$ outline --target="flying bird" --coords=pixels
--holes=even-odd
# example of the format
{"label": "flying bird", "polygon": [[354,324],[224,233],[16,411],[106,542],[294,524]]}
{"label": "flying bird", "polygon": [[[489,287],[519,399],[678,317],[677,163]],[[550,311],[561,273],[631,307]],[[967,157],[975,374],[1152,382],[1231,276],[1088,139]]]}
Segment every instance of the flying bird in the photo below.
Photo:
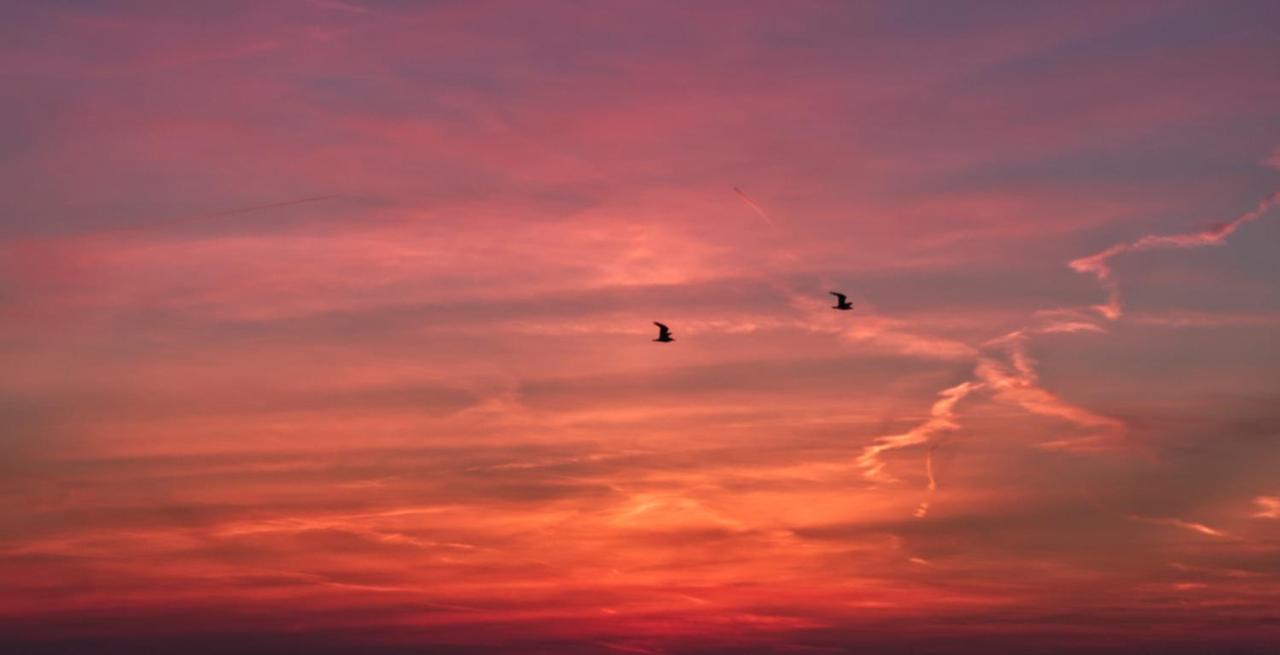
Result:
{"label": "flying bird", "polygon": [[850,310],[854,307],[847,301],[847,297],[842,293],[831,291],[830,294],[836,296],[837,300],[837,304],[832,308],[838,310]]}
{"label": "flying bird", "polygon": [[654,323],[659,329],[659,334],[657,338],[652,341],[665,343],[674,341],[669,327],[661,323],[655,321]]}

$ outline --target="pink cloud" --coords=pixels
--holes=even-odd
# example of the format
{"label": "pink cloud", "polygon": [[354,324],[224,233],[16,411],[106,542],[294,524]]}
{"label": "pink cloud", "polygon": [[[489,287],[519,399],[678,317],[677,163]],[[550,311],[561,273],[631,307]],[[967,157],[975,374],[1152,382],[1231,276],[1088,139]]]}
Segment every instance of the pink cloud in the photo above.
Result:
{"label": "pink cloud", "polygon": [[1280,518],[1280,497],[1274,496],[1259,496],[1254,499],[1254,503],[1259,507],[1259,511],[1252,515],[1256,518],[1262,518],[1273,519]]}
{"label": "pink cloud", "polygon": [[1026,351],[1026,335],[1020,331],[994,341],[994,344],[1005,351],[1007,359],[1003,361],[993,357],[985,357],[979,360],[975,374],[994,395],[996,399],[1012,403],[1031,413],[1063,419],[1089,432],[1086,436],[1065,438],[1044,442],[1042,446],[1048,448],[1085,451],[1114,447],[1117,441],[1126,435],[1126,427],[1122,421],[1101,415],[1067,402],[1040,386],[1035,362]]}
{"label": "pink cloud", "polygon": [[1268,158],[1263,161],[1264,165],[1280,170],[1280,145],[1274,149]]}
{"label": "pink cloud", "polygon": [[1113,276],[1108,261],[1118,255],[1155,249],[1192,248],[1222,244],[1233,233],[1242,226],[1260,218],[1280,201],[1280,192],[1276,192],[1261,200],[1254,209],[1203,231],[1169,235],[1148,235],[1131,242],[1117,244],[1095,254],[1072,260],[1068,266],[1077,272],[1092,274],[1108,293],[1107,303],[1094,307],[1105,317],[1113,320],[1119,317],[1122,311],[1119,287]]}
{"label": "pink cloud", "polygon": [[[1209,230],[1129,241],[1070,263],[1114,294],[1101,319],[1060,263],[1096,231],[1207,206],[1251,183],[1226,162],[1257,160],[1257,143],[1275,143],[1261,118],[1280,106],[1267,22],[1248,8],[1203,21],[1194,2],[918,11],[891,3],[832,6],[706,3],[600,4],[313,2],[4,7],[1,67],[18,102],[6,104],[0,259],[0,467],[4,467],[0,610],[30,642],[124,635],[144,651],[153,635],[321,633],[318,649],[434,648],[645,652],[911,650],[982,635],[1008,651],[1061,651],[1060,635],[1137,651],[1198,638],[1256,637],[1276,603],[1259,542],[1228,537],[1266,529],[1273,497],[1239,489],[1265,489],[1272,446],[1247,436],[1269,429],[1273,356],[1259,344],[1276,321],[1255,249],[1215,274],[1215,306],[1121,314],[1117,256],[1222,243],[1277,201]],[[664,349],[650,342],[653,319],[669,322],[680,340]],[[1149,462],[1116,450],[1130,433],[1152,445]],[[831,311],[829,289],[850,292],[856,311]],[[1165,409],[1177,405],[1204,415],[1185,423]],[[1176,377],[1181,397],[1151,399]]]}
{"label": "pink cloud", "polygon": [[1131,518],[1138,521],[1167,525],[1185,529],[1205,535],[1220,538],[1226,538],[1232,536],[1227,533],[1200,523],[1187,521],[1175,518],[1159,518],[1136,516],[1132,516]]}
{"label": "pink cloud", "polygon": [[857,459],[858,465],[863,468],[866,475],[872,478],[885,477],[884,464],[879,455],[888,451],[926,443],[936,434],[959,429],[960,425],[955,421],[955,407],[962,399],[982,386],[971,382],[964,382],[938,392],[938,398],[929,409],[929,417],[923,422],[905,432],[876,438],[873,444],[864,448],[862,453]]}

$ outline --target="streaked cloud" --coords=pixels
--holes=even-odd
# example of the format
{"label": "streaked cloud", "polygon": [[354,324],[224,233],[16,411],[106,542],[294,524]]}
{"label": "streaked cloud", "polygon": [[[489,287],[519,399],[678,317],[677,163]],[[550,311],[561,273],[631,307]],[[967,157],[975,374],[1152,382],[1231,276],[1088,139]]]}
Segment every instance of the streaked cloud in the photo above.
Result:
{"label": "streaked cloud", "polygon": [[1185,529],[1205,535],[1214,537],[1223,538],[1230,537],[1230,535],[1222,531],[1197,522],[1193,522],[1175,518],[1146,517],[1134,516],[1135,520],[1152,523],[1172,526]]}
{"label": "streaked cloud", "polygon": [[1095,306],[1102,315],[1113,320],[1119,317],[1122,311],[1118,282],[1113,279],[1108,261],[1120,254],[1156,249],[1181,248],[1191,248],[1222,244],[1228,237],[1242,226],[1260,218],[1280,201],[1280,192],[1275,192],[1262,199],[1255,208],[1229,220],[1220,222],[1203,231],[1165,235],[1147,235],[1131,242],[1117,244],[1095,254],[1072,260],[1068,265],[1075,271],[1094,275],[1108,293],[1108,299],[1105,304]]}
{"label": "streaked cloud", "polygon": [[1257,518],[1264,518],[1271,519],[1280,518],[1280,497],[1272,496],[1259,496],[1254,499],[1254,504],[1258,507],[1258,511],[1251,516]]}
{"label": "streaked cloud", "polygon": [[[553,652],[557,653],[880,652],[1239,652],[1275,642],[1278,386],[1274,143],[1280,143],[1276,11],[1267,3],[980,4],[542,3],[233,0],[225,3],[9,3],[0,8],[0,72],[12,101],[0,113],[0,588],[1,640],[16,652]],[[832,311],[828,290],[848,292],[856,311]],[[654,319],[672,326],[677,342],[651,342]]]}

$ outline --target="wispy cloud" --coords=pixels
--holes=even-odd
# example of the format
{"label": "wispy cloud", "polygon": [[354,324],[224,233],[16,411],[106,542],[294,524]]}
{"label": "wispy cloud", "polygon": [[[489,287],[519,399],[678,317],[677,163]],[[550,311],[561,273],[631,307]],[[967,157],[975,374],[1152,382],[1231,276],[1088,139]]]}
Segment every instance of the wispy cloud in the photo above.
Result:
{"label": "wispy cloud", "polygon": [[1231,535],[1223,531],[1208,526],[1201,523],[1188,521],[1176,518],[1148,517],[1135,515],[1130,517],[1134,520],[1156,524],[1173,526],[1198,533],[1204,535],[1219,538],[1229,538]]}
{"label": "wispy cloud", "polygon": [[1254,503],[1259,507],[1259,511],[1251,515],[1255,518],[1280,519],[1280,496],[1259,496],[1254,499]]}
{"label": "wispy cloud", "polygon": [[984,357],[979,360],[975,371],[976,375],[992,392],[997,399],[1012,403],[1031,413],[1063,419],[1089,431],[1087,435],[1052,440],[1042,443],[1043,447],[1070,450],[1094,450],[1115,445],[1115,441],[1123,437],[1126,431],[1124,422],[1100,415],[1067,402],[1040,386],[1035,360],[1027,352],[1028,335],[1023,331],[1016,331],[991,343],[1007,354],[1004,361],[994,357]]}
{"label": "wispy cloud", "polygon": [[924,518],[928,513],[932,496],[936,493],[938,486],[934,471],[934,452],[937,448],[939,444],[935,443],[930,445],[926,451],[925,458],[925,470],[927,479],[926,492],[926,497],[918,506],[914,513],[915,518]]}
{"label": "wispy cloud", "polygon": [[1114,245],[1097,253],[1069,261],[1069,267],[1078,272],[1093,275],[1108,293],[1107,303],[1094,306],[1103,316],[1113,320],[1119,317],[1123,311],[1118,282],[1114,279],[1109,261],[1118,255],[1155,249],[1192,248],[1222,244],[1228,237],[1242,226],[1260,218],[1280,201],[1280,192],[1275,192],[1263,199],[1252,209],[1232,219],[1218,223],[1209,229],[1193,232],[1169,235],[1148,235],[1133,241]]}
{"label": "wispy cloud", "polygon": [[869,478],[885,478],[885,463],[881,457],[882,453],[925,443],[936,434],[959,429],[959,425],[955,419],[955,409],[957,404],[972,392],[979,389],[982,385],[967,381],[941,391],[930,409],[928,419],[904,433],[883,436],[876,438],[873,444],[865,448],[856,461]]}
{"label": "wispy cloud", "polygon": [[[319,652],[437,651],[597,653],[609,645],[662,653],[945,649],[1016,636],[1012,651],[1061,651],[1062,636],[1156,650],[1194,631],[1203,650],[1232,652],[1260,633],[1279,604],[1265,543],[1243,540],[1273,527],[1275,433],[1272,277],[1258,247],[1215,269],[1160,268],[1144,284],[1200,284],[1194,308],[1169,287],[1115,322],[1088,306],[1099,282],[1126,284],[1123,254],[1229,238],[1215,227],[1191,240],[1138,240],[1086,260],[1082,277],[1063,262],[1102,249],[1084,240],[1135,218],[1195,213],[1273,170],[1241,171],[1278,140],[1266,117],[1280,110],[1272,16],[1257,3],[1214,15],[1172,3],[1024,3],[935,10],[928,21],[894,3],[744,3],[489,3],[302,0],[282,3],[0,3],[1,69],[15,103],[0,103],[0,233],[26,236],[0,244],[0,604],[8,650],[43,652],[121,635],[121,650],[181,651],[198,634],[206,648],[257,655],[309,631]],[[679,340],[666,349],[650,342],[653,319],[671,324]],[[857,310],[832,311],[827,290],[848,292]],[[1168,591],[1197,582],[1195,604]],[[1268,233],[1261,220],[1228,239]],[[1130,521],[1136,512],[1182,523]]]}

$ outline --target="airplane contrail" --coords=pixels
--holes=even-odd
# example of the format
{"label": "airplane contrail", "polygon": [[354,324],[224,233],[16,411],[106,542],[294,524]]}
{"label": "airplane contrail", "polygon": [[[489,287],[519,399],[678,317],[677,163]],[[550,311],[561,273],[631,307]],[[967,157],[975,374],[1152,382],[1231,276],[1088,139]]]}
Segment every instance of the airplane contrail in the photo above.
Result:
{"label": "airplane contrail", "polygon": [[924,518],[927,514],[930,507],[930,500],[937,490],[937,482],[935,477],[933,461],[933,453],[940,444],[934,443],[927,448],[925,459],[925,468],[928,481],[927,488],[927,497],[918,506],[914,514],[915,518]]}
{"label": "airplane contrail", "polygon": [[933,492],[937,491],[937,482],[934,474],[933,459],[933,454],[939,444],[933,444],[927,449],[926,456],[926,472],[928,479],[928,491]]}
{"label": "airplane contrail", "polygon": [[1113,277],[1107,260],[1124,253],[1157,249],[1180,248],[1193,248],[1224,243],[1227,237],[1245,224],[1258,219],[1270,209],[1280,203],[1280,192],[1274,192],[1259,202],[1255,208],[1229,221],[1219,223],[1208,229],[1196,232],[1168,235],[1148,235],[1131,242],[1117,244],[1092,255],[1071,260],[1067,265],[1076,272],[1092,274],[1108,293],[1107,303],[1094,306],[1096,310],[1108,319],[1115,320],[1122,312],[1119,286]]}
{"label": "airplane contrail", "polygon": [[[1253,210],[1200,231],[1173,235],[1147,235],[1131,242],[1116,244],[1097,253],[1069,261],[1067,265],[1076,272],[1092,274],[1109,292],[1108,303],[1089,308],[1063,307],[1034,312],[1023,327],[973,348],[961,342],[916,335],[905,341],[896,324],[888,322],[868,326],[865,320],[857,325],[861,332],[845,333],[856,340],[891,344],[906,351],[939,354],[943,345],[948,356],[971,358],[975,365],[968,380],[939,391],[926,419],[904,432],[877,436],[853,461],[867,479],[889,482],[896,480],[884,470],[888,464],[884,455],[890,451],[931,443],[925,454],[926,495],[913,514],[918,518],[926,517],[938,485],[933,459],[937,435],[960,429],[956,408],[960,401],[976,391],[984,391],[995,400],[1013,405],[1029,413],[1064,420],[1084,433],[1041,443],[1041,448],[1091,452],[1112,446],[1127,435],[1128,425],[1123,421],[1074,405],[1040,385],[1037,364],[1028,351],[1028,343],[1036,334],[1107,333],[1105,325],[1093,312],[1101,313],[1103,319],[1116,320],[1122,313],[1118,282],[1113,278],[1109,260],[1121,254],[1155,249],[1188,248],[1219,244],[1246,223],[1256,220],[1280,203],[1280,191],[1261,200]],[[1168,518],[1155,521],[1214,536],[1224,536],[1228,534],[1203,525]],[[1264,497],[1257,503],[1264,509],[1256,516],[1270,518],[1280,516],[1280,498]],[[765,211],[741,189],[734,185],[733,191],[768,224],[774,224]],[[1001,347],[998,353],[982,350],[993,345]]]}
{"label": "airplane contrail", "polygon": [[341,196],[334,194],[329,194],[248,206],[225,210],[185,215],[171,219],[144,223],[133,223],[103,228],[80,236],[89,237],[103,236],[113,234],[134,232],[148,229],[185,224],[216,218],[323,201],[334,199]]}
{"label": "airplane contrail", "polygon": [[[974,373],[990,389],[996,399],[1013,404],[1032,414],[1059,418],[1091,431],[1088,437],[1063,439],[1042,443],[1039,447],[1069,450],[1085,450],[1096,449],[1110,445],[1127,434],[1127,427],[1122,421],[1095,413],[1067,402],[1040,386],[1036,362],[1027,352],[1028,329],[1024,328],[987,343],[1004,346],[1008,360],[1007,365],[992,357],[981,357]],[[1040,333],[1053,331],[1057,324],[1031,332]]]}
{"label": "airplane contrail", "polygon": [[734,185],[733,189],[742,200],[751,208],[767,223],[773,227],[775,224],[765,211],[744,192],[738,187]]}
{"label": "airplane contrail", "polygon": [[234,209],[189,215],[159,224],[173,224],[184,223],[212,218],[242,214],[271,209],[298,205],[334,199],[340,196],[334,194],[314,196],[285,201],[248,206]]}
{"label": "airplane contrail", "polygon": [[[987,343],[1005,346],[1008,364],[991,357],[980,357],[972,380],[960,395],[985,387],[998,399],[1014,404],[1031,413],[1059,418],[1093,431],[1092,436],[1046,442],[1041,447],[1080,450],[1096,448],[1125,435],[1127,427],[1123,422],[1070,404],[1040,386],[1034,362],[1026,352],[1026,342],[1032,334],[1090,331],[1105,332],[1100,326],[1086,321],[1058,319],[1040,327],[1027,326]],[[1119,284],[1112,275],[1109,260],[1124,253],[1173,248],[1185,249],[1221,244],[1243,225],[1261,218],[1267,211],[1280,204],[1280,192],[1275,192],[1260,200],[1255,207],[1231,220],[1218,223],[1200,231],[1168,235],[1148,235],[1130,242],[1116,244],[1092,255],[1071,260],[1067,265],[1076,272],[1092,274],[1108,292],[1108,302],[1092,307],[1110,321],[1122,315]],[[937,428],[956,429],[950,405],[940,415],[938,402],[930,420],[906,434],[882,437],[864,451],[860,461],[868,477],[876,477],[885,464],[878,455],[885,450],[904,447],[925,441]],[[1206,526],[1170,519],[1155,520],[1215,536],[1226,534]],[[931,447],[925,461],[929,498],[936,489]],[[922,519],[930,509],[927,498],[917,508],[915,516]],[[958,388],[942,391],[944,396]]]}
{"label": "airplane contrail", "polygon": [[279,202],[250,206],[241,208],[210,213],[202,215],[202,217],[213,217],[245,213],[267,209],[296,205],[333,199],[339,197],[337,194],[329,194]]}
{"label": "airplane contrail", "polygon": [[873,444],[865,448],[857,461],[864,470],[867,478],[876,478],[882,473],[885,463],[880,457],[881,452],[902,448],[927,442],[935,433],[958,429],[959,425],[954,422],[954,408],[957,403],[970,393],[983,385],[971,381],[967,381],[938,392],[938,398],[931,407],[929,418],[905,433],[878,437]]}

